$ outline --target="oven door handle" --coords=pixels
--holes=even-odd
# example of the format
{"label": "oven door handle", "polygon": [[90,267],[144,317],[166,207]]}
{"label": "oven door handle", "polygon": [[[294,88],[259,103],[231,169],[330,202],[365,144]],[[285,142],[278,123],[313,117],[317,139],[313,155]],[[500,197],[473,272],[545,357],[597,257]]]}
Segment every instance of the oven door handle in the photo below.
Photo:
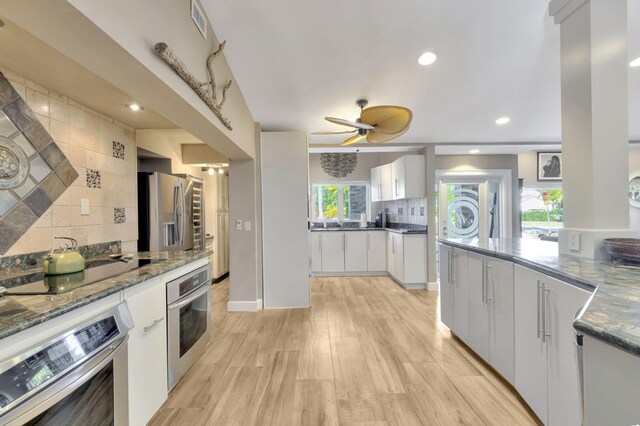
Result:
{"label": "oven door handle", "polygon": [[181,308],[187,305],[200,297],[209,291],[209,287],[208,284],[204,284],[200,289],[193,292],[187,298],[178,301],[168,306],[168,310],[173,310]]}
{"label": "oven door handle", "polygon": [[7,413],[5,417],[0,417],[2,424],[7,426],[22,425],[34,418],[68,396],[92,378],[98,372],[112,361],[125,346],[128,339],[128,334],[122,338],[114,342],[106,347],[97,354],[76,368],[60,379],[56,381]]}

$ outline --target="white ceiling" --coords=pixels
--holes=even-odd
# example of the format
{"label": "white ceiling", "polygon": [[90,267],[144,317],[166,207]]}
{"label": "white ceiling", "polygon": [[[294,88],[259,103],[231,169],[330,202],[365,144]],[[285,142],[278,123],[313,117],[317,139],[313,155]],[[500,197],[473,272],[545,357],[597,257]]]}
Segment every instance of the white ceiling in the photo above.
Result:
{"label": "white ceiling", "polygon": [[[412,127],[396,143],[446,143],[547,142],[560,140],[560,96],[559,29],[548,15],[548,0],[422,0],[378,1],[202,0],[218,37],[228,41],[225,54],[254,117],[267,130],[329,131],[340,127],[323,121],[322,116],[357,117],[356,98],[369,98],[370,105],[395,104],[407,106],[415,112]],[[630,70],[630,110],[632,139],[640,139],[640,67]],[[630,24],[630,58],[640,57],[640,1],[629,0]],[[418,66],[417,57],[426,50],[438,54],[438,62],[428,67]],[[340,142],[344,137],[310,136],[310,143],[330,144]],[[507,115],[512,121],[504,126],[495,126],[494,119]]]}

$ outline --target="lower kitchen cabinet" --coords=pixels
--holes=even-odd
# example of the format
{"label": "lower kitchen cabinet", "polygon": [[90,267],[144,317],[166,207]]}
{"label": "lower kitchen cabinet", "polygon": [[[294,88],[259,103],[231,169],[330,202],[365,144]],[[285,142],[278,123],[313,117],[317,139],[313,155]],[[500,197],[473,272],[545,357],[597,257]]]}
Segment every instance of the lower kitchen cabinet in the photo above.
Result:
{"label": "lower kitchen cabinet", "polygon": [[541,420],[547,425],[577,425],[581,424],[580,409],[580,394],[577,362],[575,356],[573,321],[576,314],[587,302],[591,293],[529,269],[515,265],[515,357],[516,361],[515,378],[515,386],[518,391]]}
{"label": "lower kitchen cabinet", "polygon": [[367,271],[368,269],[367,265],[368,261],[367,242],[367,231],[349,231],[344,233],[344,271]]}
{"label": "lower kitchen cabinet", "polygon": [[321,252],[322,272],[345,272],[345,252],[344,248],[345,240],[345,232],[333,231],[326,232],[322,232],[321,239]]}
{"label": "lower kitchen cabinet", "polygon": [[311,272],[322,272],[322,250],[321,246],[322,242],[322,234],[319,232],[311,232]]}
{"label": "lower kitchen cabinet", "polygon": [[143,284],[125,290],[125,298],[133,319],[135,327],[129,332],[128,351],[128,374],[129,424],[134,426],[147,424],[167,398],[167,348],[166,315],[166,286],[162,277],[157,277]]}
{"label": "lower kitchen cabinet", "polygon": [[453,287],[451,279],[451,269],[452,261],[451,257],[454,249],[452,247],[440,244],[439,247],[439,280],[440,302],[441,320],[449,329],[453,329],[454,323],[454,300]]}
{"label": "lower kitchen cabinet", "polygon": [[514,383],[514,276],[513,263],[473,253],[468,253],[468,333],[467,344],[479,355],[496,369],[509,383]]}
{"label": "lower kitchen cabinet", "polygon": [[387,272],[398,282],[406,288],[411,289],[422,289],[426,288],[426,234],[404,234],[388,232],[387,245]]}
{"label": "lower kitchen cabinet", "polygon": [[386,236],[387,232],[383,231],[366,231],[367,245],[367,271],[372,272],[381,272],[386,271],[387,267],[386,258]]}

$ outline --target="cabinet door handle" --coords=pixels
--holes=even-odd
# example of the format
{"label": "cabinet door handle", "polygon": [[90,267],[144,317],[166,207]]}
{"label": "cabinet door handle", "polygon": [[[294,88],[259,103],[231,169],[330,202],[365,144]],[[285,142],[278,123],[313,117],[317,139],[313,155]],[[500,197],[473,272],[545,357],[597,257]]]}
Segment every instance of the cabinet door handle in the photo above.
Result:
{"label": "cabinet door handle", "polygon": [[343,233],[342,237],[343,243],[343,250],[346,251],[347,244],[346,241],[346,234]]}
{"label": "cabinet door handle", "polygon": [[455,266],[455,255],[453,251],[452,250],[451,257],[451,283],[453,286],[457,278],[454,276]]}
{"label": "cabinet door handle", "polygon": [[543,283],[543,298],[542,302],[543,310],[543,314],[542,318],[543,322],[542,341],[545,342],[551,336],[549,330],[548,332],[548,327],[550,322],[547,317],[548,297],[551,290],[546,288]]}
{"label": "cabinet door handle", "polygon": [[540,314],[541,310],[541,281],[537,279],[537,316],[536,320],[537,338],[541,338],[541,318]]}
{"label": "cabinet door handle", "polygon": [[320,234],[318,240],[319,244],[318,245],[319,250],[321,251],[322,249],[322,234]]}
{"label": "cabinet door handle", "polygon": [[488,306],[490,300],[492,300],[492,297],[488,294],[490,294],[490,290],[491,282],[489,273],[491,268],[487,261],[485,264],[485,300]]}
{"label": "cabinet door handle", "polygon": [[366,249],[368,253],[370,250],[369,233],[367,233],[366,236]]}
{"label": "cabinet door handle", "polygon": [[143,334],[146,334],[154,328],[164,320],[164,318],[160,318],[156,320],[150,325],[143,328],[144,332]]}
{"label": "cabinet door handle", "polygon": [[486,263],[484,260],[482,263],[482,302],[486,304]]}

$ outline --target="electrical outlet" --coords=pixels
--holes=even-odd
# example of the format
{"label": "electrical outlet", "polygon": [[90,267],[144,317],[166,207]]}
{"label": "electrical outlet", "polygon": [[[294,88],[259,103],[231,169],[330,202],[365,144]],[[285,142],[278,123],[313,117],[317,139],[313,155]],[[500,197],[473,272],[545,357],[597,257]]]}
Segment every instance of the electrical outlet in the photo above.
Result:
{"label": "electrical outlet", "polygon": [[236,227],[234,228],[238,231],[241,231],[242,229],[242,222],[241,220],[237,220],[236,223]]}
{"label": "electrical outlet", "polygon": [[90,213],[90,206],[89,199],[81,199],[81,215],[84,216],[88,216]]}
{"label": "electrical outlet", "polygon": [[580,251],[580,233],[575,231],[572,231],[568,232],[568,246],[569,250],[574,251]]}
{"label": "electrical outlet", "polygon": [[245,231],[251,231],[251,222],[249,221],[245,221],[244,223]]}

